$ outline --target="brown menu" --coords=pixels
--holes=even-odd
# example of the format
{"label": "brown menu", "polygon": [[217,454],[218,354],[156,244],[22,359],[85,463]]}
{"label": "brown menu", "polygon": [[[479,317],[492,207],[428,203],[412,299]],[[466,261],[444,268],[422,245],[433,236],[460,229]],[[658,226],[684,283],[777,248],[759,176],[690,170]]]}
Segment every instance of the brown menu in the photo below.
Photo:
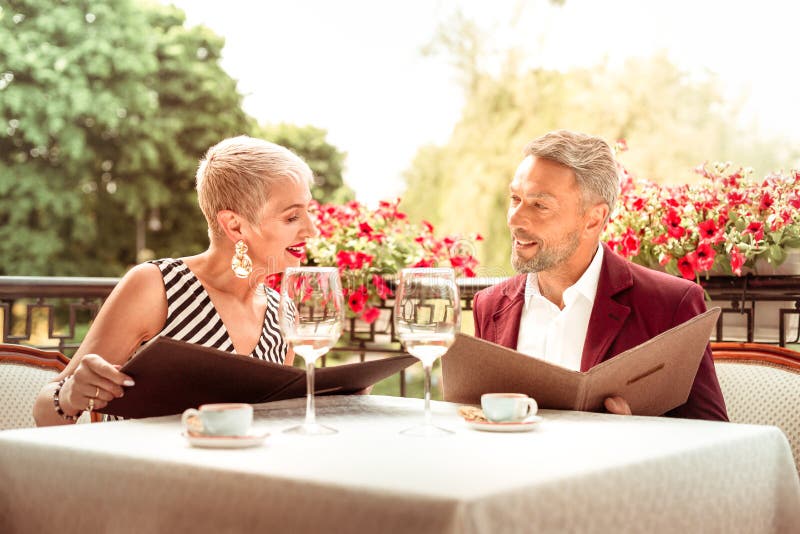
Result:
{"label": "brown menu", "polygon": [[[306,392],[306,371],[301,369],[162,337],[149,344],[124,365],[121,370],[133,378],[137,385],[125,389],[125,395],[112,401],[100,412],[128,418],[139,418],[180,413],[186,409],[208,403],[231,402],[260,403],[304,396]],[[417,359],[408,354],[369,361],[315,369],[315,394],[344,394],[357,392],[415,363]]]}
{"label": "brown menu", "polygon": [[523,393],[533,397],[542,408],[588,411],[600,411],[605,398],[618,395],[626,399],[635,415],[660,415],[686,402],[710,336],[720,313],[720,308],[713,308],[637,346],[619,354],[584,372],[570,370],[475,337],[459,334],[451,348],[442,358],[443,396],[446,401],[479,405],[481,394],[491,392],[508,392]]}

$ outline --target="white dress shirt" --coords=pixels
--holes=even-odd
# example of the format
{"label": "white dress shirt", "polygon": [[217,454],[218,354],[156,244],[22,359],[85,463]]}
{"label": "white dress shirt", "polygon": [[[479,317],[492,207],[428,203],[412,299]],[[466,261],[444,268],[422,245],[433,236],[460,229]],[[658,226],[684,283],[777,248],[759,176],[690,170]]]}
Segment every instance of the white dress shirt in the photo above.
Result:
{"label": "white dress shirt", "polygon": [[566,368],[580,371],[584,343],[599,281],[603,255],[603,246],[598,246],[596,254],[587,269],[574,285],[567,287],[563,294],[563,310],[548,300],[540,293],[537,273],[528,273],[525,291],[525,302],[521,317],[517,346],[518,351]]}

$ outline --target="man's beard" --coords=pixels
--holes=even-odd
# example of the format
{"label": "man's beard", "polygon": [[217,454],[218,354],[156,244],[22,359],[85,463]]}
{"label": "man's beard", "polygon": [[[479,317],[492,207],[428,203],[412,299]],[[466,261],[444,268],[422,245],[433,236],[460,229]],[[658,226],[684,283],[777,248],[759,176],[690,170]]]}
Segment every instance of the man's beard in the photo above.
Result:
{"label": "man's beard", "polygon": [[511,262],[513,267],[517,273],[535,273],[549,270],[557,266],[566,262],[573,254],[579,246],[579,232],[576,230],[566,235],[560,243],[543,248],[541,240],[537,240],[539,248],[538,252],[531,258],[527,260],[522,259],[512,247]]}

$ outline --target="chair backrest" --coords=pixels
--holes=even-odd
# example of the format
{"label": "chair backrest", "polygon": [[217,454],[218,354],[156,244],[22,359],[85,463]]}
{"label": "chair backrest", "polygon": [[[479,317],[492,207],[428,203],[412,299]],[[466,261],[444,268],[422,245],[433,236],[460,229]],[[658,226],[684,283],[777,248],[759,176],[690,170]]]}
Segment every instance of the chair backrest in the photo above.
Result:
{"label": "chair backrest", "polygon": [[[35,426],[32,411],[35,400],[41,388],[63,370],[70,361],[67,357],[56,351],[47,351],[25,346],[9,344],[0,344],[0,404],[0,430],[31,427]],[[82,423],[90,422],[88,414],[84,414],[77,422]]]}
{"label": "chair backrest", "polygon": [[711,348],[717,374],[726,404],[730,421],[738,423],[761,424],[778,426],[785,433],[790,443],[796,464],[800,472],[800,353],[784,348],[756,343],[711,342]]}

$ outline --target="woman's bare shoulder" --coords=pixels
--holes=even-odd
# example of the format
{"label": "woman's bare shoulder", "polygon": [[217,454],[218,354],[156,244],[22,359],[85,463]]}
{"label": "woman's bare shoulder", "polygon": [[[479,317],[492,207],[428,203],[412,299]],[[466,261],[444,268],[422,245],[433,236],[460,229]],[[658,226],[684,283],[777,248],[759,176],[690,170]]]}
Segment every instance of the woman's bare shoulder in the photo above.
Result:
{"label": "woman's bare shoulder", "polygon": [[143,263],[135,266],[126,273],[120,281],[120,285],[124,284],[133,288],[142,290],[153,289],[163,289],[163,278],[158,265],[151,263]]}
{"label": "woman's bare shoulder", "polygon": [[167,305],[163,279],[159,267],[151,263],[144,263],[134,267],[125,274],[109,297],[104,306],[118,315],[141,325],[149,334],[159,330],[166,319]]}
{"label": "woman's bare shoulder", "polygon": [[158,334],[163,327],[167,316],[167,306],[165,289],[158,266],[151,264],[142,264],[135,267],[125,274],[104,303],[76,354],[92,353],[99,354],[112,364],[123,364],[142,342]]}

